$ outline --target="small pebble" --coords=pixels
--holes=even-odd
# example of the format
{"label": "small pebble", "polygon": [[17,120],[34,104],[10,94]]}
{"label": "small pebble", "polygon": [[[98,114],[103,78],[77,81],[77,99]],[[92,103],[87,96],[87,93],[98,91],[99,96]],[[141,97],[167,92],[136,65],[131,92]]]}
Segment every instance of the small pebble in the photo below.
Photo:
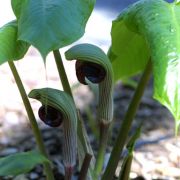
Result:
{"label": "small pebble", "polygon": [[38,179],[38,177],[39,177],[37,173],[32,172],[32,174],[31,172],[29,176],[31,180]]}

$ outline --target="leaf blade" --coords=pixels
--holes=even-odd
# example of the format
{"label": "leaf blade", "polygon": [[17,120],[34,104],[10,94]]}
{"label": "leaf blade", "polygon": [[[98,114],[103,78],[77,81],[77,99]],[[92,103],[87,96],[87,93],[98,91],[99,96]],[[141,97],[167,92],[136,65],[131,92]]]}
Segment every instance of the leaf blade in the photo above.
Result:
{"label": "leaf blade", "polygon": [[[129,30],[121,19],[120,21],[114,20],[116,21],[113,21],[111,33],[112,39],[112,47],[111,47],[109,52],[109,56],[111,60],[113,68],[115,81],[119,80],[119,79],[128,77],[138,73],[142,71],[145,67],[150,55],[150,53],[145,40],[142,36],[136,33]],[[144,51],[141,50],[144,49]]]}
{"label": "leaf blade", "polygon": [[153,63],[154,87],[154,98],[169,109],[173,115],[176,121],[176,134],[180,123],[180,71],[179,73],[180,65],[180,6],[176,3],[168,3],[162,0],[141,0],[131,6],[122,13],[117,19],[124,22],[129,30],[138,34],[144,37],[147,42],[151,54],[151,58]]}
{"label": "leaf blade", "polygon": [[[35,46],[40,52],[44,59],[50,51],[58,49],[68,45],[80,38],[84,33],[85,26],[94,6],[95,0],[73,0],[75,1],[68,0],[64,1],[54,0],[49,1],[39,0],[36,1],[32,0],[25,0],[21,2],[21,8],[18,9],[19,6],[13,6],[16,13],[20,17],[18,18],[19,34],[19,39],[25,41]],[[13,0],[18,2],[20,0]]]}
{"label": "leaf blade", "polygon": [[32,169],[38,164],[45,163],[43,162],[48,162],[50,161],[39,152],[37,151],[30,151],[28,152],[19,153],[12,155],[10,155],[6,157],[0,158],[0,176],[15,175],[17,175],[29,172]]}
{"label": "leaf blade", "polygon": [[11,21],[0,28],[0,64],[2,64],[6,62],[7,61],[12,60],[16,60],[20,59],[24,56],[27,51],[29,47],[30,46],[26,43],[21,41],[17,41],[17,22],[15,21]]}

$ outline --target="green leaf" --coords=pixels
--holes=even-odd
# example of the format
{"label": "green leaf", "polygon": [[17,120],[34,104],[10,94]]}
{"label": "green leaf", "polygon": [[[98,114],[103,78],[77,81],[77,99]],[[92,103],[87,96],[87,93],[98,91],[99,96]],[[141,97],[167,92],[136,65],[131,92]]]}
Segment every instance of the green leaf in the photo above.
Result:
{"label": "green leaf", "polygon": [[114,77],[115,81],[116,81],[120,79],[128,77],[140,72],[144,69],[148,60],[150,56],[149,50],[146,42],[144,38],[140,35],[134,32],[130,31],[122,20],[116,19],[118,20],[113,21],[111,33],[112,39],[112,45],[109,51],[109,57],[112,63],[114,73]]}
{"label": "green leaf", "polygon": [[11,0],[11,3],[12,9],[14,13],[17,18],[18,19],[19,19],[21,11],[22,5],[22,3],[23,5],[22,0]]}
{"label": "green leaf", "polygon": [[44,157],[40,152],[36,151],[30,151],[28,152],[19,153],[11,155],[10,155],[6,157],[0,158],[0,176],[15,175],[17,175],[29,172],[32,169],[38,164],[41,164],[45,162],[46,162],[50,161]]}
{"label": "green leaf", "polygon": [[[117,19],[115,23],[124,23],[128,29],[128,30],[140,35],[145,39],[149,47],[153,64],[154,86],[154,98],[156,99],[164,105],[171,111],[174,116],[176,120],[176,133],[178,128],[180,120],[180,6],[176,2],[172,3],[168,3],[162,0],[141,0],[136,3],[123,11]],[[143,47],[140,51],[144,51]],[[141,59],[138,60],[141,61]]]}
{"label": "green leaf", "polygon": [[37,1],[31,0],[12,0],[12,7],[15,14],[18,20],[18,35],[19,39],[25,41],[35,46],[40,52],[44,59],[50,51],[58,49],[68,45],[79,39],[83,35],[85,30],[85,26],[90,15],[93,9],[96,0],[35,0]]}
{"label": "green leaf", "polygon": [[0,64],[4,63],[10,60],[17,60],[23,58],[23,57],[27,51],[29,47],[30,46],[26,43],[21,41],[17,41],[17,23],[16,21],[12,21],[0,28]]}
{"label": "green leaf", "polygon": [[176,5],[177,4],[180,4],[180,0],[175,0]]}

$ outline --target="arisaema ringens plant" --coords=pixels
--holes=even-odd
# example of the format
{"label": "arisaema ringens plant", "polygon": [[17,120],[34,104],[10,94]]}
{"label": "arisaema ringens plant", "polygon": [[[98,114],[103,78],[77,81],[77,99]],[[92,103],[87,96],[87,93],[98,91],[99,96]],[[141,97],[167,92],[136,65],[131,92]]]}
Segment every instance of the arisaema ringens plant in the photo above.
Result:
{"label": "arisaema ringens plant", "polygon": [[[154,98],[167,107],[172,113],[176,120],[176,126],[175,130],[177,135],[180,116],[179,106],[180,98],[179,92],[180,82],[179,68],[180,44],[180,4],[178,0],[171,3],[161,0],[141,0],[122,11],[117,18],[113,21],[111,34],[112,38],[112,43],[107,56],[98,46],[90,44],[82,44],[74,46],[65,53],[66,60],[77,60],[76,65],[76,74],[79,81],[84,84],[96,84],[99,90],[98,97],[97,120],[99,124],[97,127],[100,133],[99,144],[99,149],[97,153],[93,153],[93,149],[89,142],[87,132],[80,115],[77,111],[59,49],[71,44],[82,36],[84,33],[85,26],[95,4],[95,0],[68,0],[64,1],[52,0],[39,0],[35,1],[31,0],[12,0],[12,8],[17,19],[10,22],[0,28],[0,64],[8,62],[23,100],[31,125],[37,143],[38,151],[32,151],[11,156],[6,158],[0,159],[0,176],[12,175],[16,175],[28,172],[37,164],[43,164],[47,180],[53,180],[54,178],[50,160],[46,151],[39,128],[25,90],[14,63],[14,60],[22,59],[31,45],[38,49],[45,63],[46,63],[46,56],[51,52],[53,52],[64,91],[53,89],[49,87],[39,89],[35,89],[30,92],[29,97],[39,100],[42,104],[38,113],[40,118],[45,124],[55,128],[62,126],[64,135],[63,139],[64,143],[63,159],[65,168],[65,179],[70,180],[73,173],[73,167],[77,165],[76,160],[78,159],[80,174],[79,179],[87,179],[94,180],[98,179],[107,180],[113,179],[122,151],[126,144],[127,136],[146,85],[152,72],[154,79]],[[113,87],[117,79],[131,76],[142,71],[144,71],[130,103],[111,153],[109,161],[106,167],[104,167],[104,157],[106,150],[107,142],[110,137],[109,128],[113,118]],[[139,128],[127,145],[128,153],[124,161],[119,178],[125,180],[129,178],[130,168],[133,156],[133,149],[140,130]],[[20,165],[24,167],[20,171],[17,167]]]}

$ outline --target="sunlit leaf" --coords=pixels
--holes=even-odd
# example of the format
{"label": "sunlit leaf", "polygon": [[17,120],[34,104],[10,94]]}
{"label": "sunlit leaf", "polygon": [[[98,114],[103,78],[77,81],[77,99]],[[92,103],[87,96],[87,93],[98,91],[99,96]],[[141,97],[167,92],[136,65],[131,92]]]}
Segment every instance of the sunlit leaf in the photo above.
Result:
{"label": "sunlit leaf", "polygon": [[35,0],[37,1],[31,0],[12,0],[12,7],[14,12],[17,17],[18,21],[18,35],[19,39],[25,41],[35,46],[40,52],[44,59],[48,53],[53,50],[61,48],[70,44],[79,39],[84,33],[86,23],[92,11],[94,6],[95,0]]}
{"label": "sunlit leaf", "polygon": [[17,175],[29,172],[32,169],[38,164],[41,164],[45,162],[48,162],[48,158],[47,160],[42,154],[37,151],[30,151],[28,152],[19,153],[11,155],[10,155],[6,157],[0,158],[0,176],[15,175]]}
{"label": "sunlit leaf", "polygon": [[21,8],[23,3],[22,2],[24,1],[20,0],[11,0],[11,6],[14,8],[12,9],[14,13],[18,20],[19,16],[20,18]]}
{"label": "sunlit leaf", "polygon": [[10,60],[17,60],[23,58],[23,57],[27,51],[29,47],[30,46],[26,43],[21,41],[17,41],[17,22],[15,21],[13,21],[9,23],[0,28],[0,64],[1,64]]}
{"label": "sunlit leaf", "polygon": [[[114,22],[114,26],[117,26],[123,22],[128,30],[132,32],[142,36],[145,40],[147,42],[147,46],[141,47],[137,46],[140,52],[146,51],[147,47],[149,48],[153,64],[154,86],[154,98],[161,102],[164,105],[169,108],[176,120],[176,132],[178,127],[180,118],[180,5],[176,4],[176,2],[172,3],[168,3],[162,0],[142,0],[124,10]],[[112,52],[115,53],[114,49],[117,49],[117,43],[112,44]],[[132,61],[129,66],[137,64]],[[112,38],[115,38],[113,35],[114,33],[112,30]],[[121,61],[125,61],[128,59],[121,59]],[[139,61],[143,61],[140,57]],[[114,54],[117,56],[119,54]],[[115,37],[118,39],[118,36]],[[131,53],[131,51],[128,52]]]}
{"label": "sunlit leaf", "polygon": [[130,31],[122,20],[117,19],[117,21],[115,20],[112,25],[112,31],[111,29],[112,39],[112,46],[110,49],[109,54],[110,60],[111,58],[113,68],[115,81],[116,81],[123,78],[131,76],[142,71],[145,67],[148,60],[150,56],[149,50],[146,42],[144,38],[140,35],[134,32]]}

